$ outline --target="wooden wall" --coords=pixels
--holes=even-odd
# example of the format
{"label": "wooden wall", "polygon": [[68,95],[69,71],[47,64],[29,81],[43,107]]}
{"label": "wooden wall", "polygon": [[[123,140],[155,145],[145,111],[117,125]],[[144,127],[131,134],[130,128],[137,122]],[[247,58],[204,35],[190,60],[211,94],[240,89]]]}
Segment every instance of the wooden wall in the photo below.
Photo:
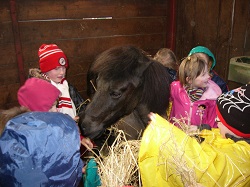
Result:
{"label": "wooden wall", "polygon": [[[44,43],[55,43],[64,51],[68,58],[70,67],[67,73],[67,78],[69,82],[75,86],[83,97],[86,97],[86,73],[90,63],[93,61],[98,54],[111,47],[118,45],[131,44],[142,48],[146,51],[153,54],[161,47],[166,46],[166,26],[167,0],[162,0],[153,1],[147,0],[111,0],[107,1],[101,0],[59,0],[55,1],[47,0],[1,0],[0,13],[0,56],[2,57],[0,63],[0,74],[1,78],[0,83],[0,108],[7,108],[17,104],[16,93],[20,85],[17,58],[21,56],[23,61],[24,74],[27,78],[28,69],[34,67],[38,67],[38,57],[37,52],[40,45]],[[21,50],[16,53],[15,48],[19,41],[14,41],[14,36],[18,33],[14,24],[14,30],[12,33],[13,20],[11,16],[14,11],[19,27]],[[11,12],[14,3],[16,9]]]}
{"label": "wooden wall", "polygon": [[[152,55],[160,48],[165,47],[170,47],[169,43],[172,36],[175,36],[175,43],[173,50],[179,59],[185,57],[194,46],[203,45],[209,48],[215,55],[217,62],[215,69],[226,81],[230,57],[245,55],[250,55],[250,39],[249,35],[250,13],[250,0],[244,0],[134,0],[56,0],[1,0],[0,7],[0,108],[8,108],[17,104],[16,93],[22,82],[22,77],[27,77],[28,69],[34,67],[38,67],[38,57],[37,52],[40,45],[44,43],[56,43],[65,53],[69,60],[70,66],[67,77],[68,81],[75,85],[84,98],[86,95],[86,73],[90,63],[93,61],[98,54],[111,47],[118,45],[131,44],[140,47]],[[171,33],[172,20],[176,14],[176,32]],[[176,12],[170,7],[171,1],[176,3]],[[231,88],[237,86],[230,84]]]}

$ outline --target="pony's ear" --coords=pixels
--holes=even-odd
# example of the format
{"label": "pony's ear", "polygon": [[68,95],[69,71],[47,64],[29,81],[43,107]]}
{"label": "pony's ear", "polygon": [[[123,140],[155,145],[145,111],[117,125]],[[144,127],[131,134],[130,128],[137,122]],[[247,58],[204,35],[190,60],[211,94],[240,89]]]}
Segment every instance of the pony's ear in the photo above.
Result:
{"label": "pony's ear", "polygon": [[144,72],[145,72],[145,71],[150,65],[150,64],[154,63],[154,61],[149,59],[142,59],[144,60],[139,60],[139,62],[138,60],[139,66],[136,70],[136,75],[139,75],[137,76],[142,77]]}
{"label": "pony's ear", "polygon": [[138,86],[142,84],[144,80],[143,75],[144,77],[144,73],[151,64],[155,62],[153,61],[148,59],[144,59],[142,60],[138,60],[138,64],[139,64],[136,69],[135,71],[136,75],[136,76],[133,77],[132,81],[135,86],[136,87],[140,87]]}

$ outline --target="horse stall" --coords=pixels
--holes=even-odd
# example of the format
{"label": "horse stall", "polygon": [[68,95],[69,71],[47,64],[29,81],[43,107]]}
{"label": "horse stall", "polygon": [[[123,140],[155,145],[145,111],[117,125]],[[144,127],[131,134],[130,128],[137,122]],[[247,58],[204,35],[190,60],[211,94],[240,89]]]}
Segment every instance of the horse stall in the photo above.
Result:
{"label": "horse stall", "polygon": [[[161,48],[169,48],[173,50],[179,61],[188,55],[189,51],[194,47],[200,45],[208,47],[214,54],[217,62],[214,69],[226,82],[231,90],[243,84],[236,79],[229,78],[229,72],[236,72],[231,70],[230,59],[241,56],[250,56],[250,8],[250,0],[233,0],[229,1],[219,0],[146,0],[111,0],[107,1],[101,0],[59,0],[55,1],[49,0],[1,0],[0,5],[0,53],[1,57],[0,66],[0,109],[7,109],[18,105],[17,96],[17,91],[28,77],[29,68],[38,68],[38,49],[41,44],[57,44],[65,53],[69,61],[69,68],[67,72],[67,80],[76,87],[82,97],[86,99],[90,97],[87,88],[89,84],[87,77],[88,71],[92,64],[100,54],[114,47],[130,45],[143,50],[149,56],[153,56]],[[244,82],[250,82],[250,74],[246,75]],[[126,138],[122,135],[117,142]],[[116,123],[119,119],[109,121]],[[135,155],[130,156],[134,162]],[[128,172],[136,173],[136,169]],[[138,149],[138,145],[132,145]],[[81,122],[87,124],[88,122]]]}

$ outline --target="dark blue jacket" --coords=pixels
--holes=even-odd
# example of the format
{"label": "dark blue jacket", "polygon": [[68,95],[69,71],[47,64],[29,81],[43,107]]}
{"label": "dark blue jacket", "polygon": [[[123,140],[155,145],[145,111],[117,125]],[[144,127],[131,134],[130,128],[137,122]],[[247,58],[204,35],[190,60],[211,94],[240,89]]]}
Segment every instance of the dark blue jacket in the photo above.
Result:
{"label": "dark blue jacket", "polygon": [[209,73],[213,76],[212,77],[211,80],[214,81],[221,89],[223,94],[224,93],[229,91],[229,90],[228,86],[224,80],[213,70]]}
{"label": "dark blue jacket", "polygon": [[0,138],[0,186],[7,187],[41,187],[39,186],[45,187],[58,186],[73,187],[78,185],[82,177],[82,170],[83,164],[81,159],[79,150],[80,146],[80,138],[78,128],[73,119],[69,116],[61,113],[47,112],[30,112],[19,115],[9,121],[8,121],[1,137]]}

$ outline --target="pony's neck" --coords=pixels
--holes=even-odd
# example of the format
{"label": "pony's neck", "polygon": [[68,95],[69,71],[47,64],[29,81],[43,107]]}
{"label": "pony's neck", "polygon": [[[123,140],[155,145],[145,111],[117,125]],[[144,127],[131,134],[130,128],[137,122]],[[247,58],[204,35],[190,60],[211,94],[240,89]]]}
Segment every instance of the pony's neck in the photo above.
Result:
{"label": "pony's neck", "polygon": [[150,112],[150,111],[146,105],[144,104],[138,104],[138,105],[133,112],[141,121],[142,124],[143,122],[144,126],[145,128],[148,124],[148,120],[149,121],[148,115]]}

